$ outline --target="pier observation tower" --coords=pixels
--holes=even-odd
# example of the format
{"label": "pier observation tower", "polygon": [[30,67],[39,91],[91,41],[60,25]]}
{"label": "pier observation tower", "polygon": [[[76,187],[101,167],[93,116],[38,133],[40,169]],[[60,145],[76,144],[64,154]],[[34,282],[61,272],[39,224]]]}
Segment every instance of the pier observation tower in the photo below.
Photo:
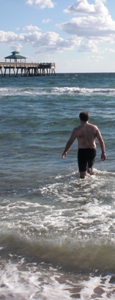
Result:
{"label": "pier observation tower", "polygon": [[10,62],[12,61],[16,63],[18,62],[22,63],[20,62],[25,62],[26,64],[26,57],[19,55],[19,52],[15,51],[14,52],[13,50],[12,55],[5,57],[5,61],[6,63],[8,59]]}

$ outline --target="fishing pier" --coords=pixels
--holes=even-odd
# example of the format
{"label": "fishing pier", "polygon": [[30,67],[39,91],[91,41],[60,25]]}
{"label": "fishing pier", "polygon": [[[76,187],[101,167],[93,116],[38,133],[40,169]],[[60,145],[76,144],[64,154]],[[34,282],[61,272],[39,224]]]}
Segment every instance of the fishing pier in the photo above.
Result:
{"label": "fishing pier", "polygon": [[34,62],[28,63],[26,61],[26,57],[19,55],[19,52],[13,50],[12,55],[5,57],[5,62],[0,62],[0,68],[1,74],[3,77],[7,74],[9,74],[9,76],[13,76],[11,75],[14,74],[14,76],[18,76],[19,73],[22,76],[36,76],[51,75],[55,75],[55,63],[47,63],[49,62],[43,63],[32,63]]}

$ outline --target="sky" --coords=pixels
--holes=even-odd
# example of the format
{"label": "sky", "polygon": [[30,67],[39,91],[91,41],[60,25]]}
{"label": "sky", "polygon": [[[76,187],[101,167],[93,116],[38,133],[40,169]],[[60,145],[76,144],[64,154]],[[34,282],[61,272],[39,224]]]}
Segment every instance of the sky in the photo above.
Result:
{"label": "sky", "polygon": [[90,72],[115,72],[115,0],[0,0],[0,62],[5,61],[4,57],[10,55],[12,51],[19,51],[21,55],[27,57],[26,62],[55,62],[56,66],[56,73],[67,73]]}

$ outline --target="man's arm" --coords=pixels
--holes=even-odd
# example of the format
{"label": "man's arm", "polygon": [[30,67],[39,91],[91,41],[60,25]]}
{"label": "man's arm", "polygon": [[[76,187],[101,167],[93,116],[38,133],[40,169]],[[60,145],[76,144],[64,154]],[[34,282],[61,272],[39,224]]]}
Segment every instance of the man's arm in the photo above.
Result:
{"label": "man's arm", "polygon": [[97,127],[97,136],[96,136],[99,142],[102,153],[101,154],[101,159],[103,162],[106,158],[105,148],[105,144],[103,139],[101,133]]}
{"label": "man's arm", "polygon": [[75,128],[72,133],[66,145],[63,153],[62,154],[62,158],[64,158],[66,156],[69,149],[73,143],[77,136],[76,128]]}

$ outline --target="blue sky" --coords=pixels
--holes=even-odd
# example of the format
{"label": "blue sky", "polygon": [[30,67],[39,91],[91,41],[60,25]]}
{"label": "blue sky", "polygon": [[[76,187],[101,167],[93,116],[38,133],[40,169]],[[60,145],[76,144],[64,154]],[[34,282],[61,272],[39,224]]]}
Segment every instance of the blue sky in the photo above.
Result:
{"label": "blue sky", "polygon": [[20,54],[27,57],[27,62],[56,62],[56,72],[115,72],[115,0],[0,0],[0,61],[4,61],[4,57],[10,55],[12,51],[16,50],[20,52]]}

